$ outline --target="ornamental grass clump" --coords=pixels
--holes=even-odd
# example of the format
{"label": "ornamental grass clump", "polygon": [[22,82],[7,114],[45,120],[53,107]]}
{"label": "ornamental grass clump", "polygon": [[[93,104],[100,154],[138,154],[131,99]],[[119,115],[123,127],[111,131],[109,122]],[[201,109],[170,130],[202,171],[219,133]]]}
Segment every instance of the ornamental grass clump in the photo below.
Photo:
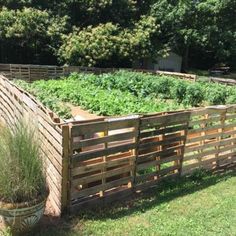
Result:
{"label": "ornamental grass clump", "polygon": [[38,139],[37,139],[35,130],[27,125],[26,122],[20,121],[13,127],[9,128],[0,124],[0,201],[7,203],[16,203],[29,202],[39,198],[46,193],[46,183],[45,176],[43,171],[43,167],[42,158],[40,151],[40,145]]}

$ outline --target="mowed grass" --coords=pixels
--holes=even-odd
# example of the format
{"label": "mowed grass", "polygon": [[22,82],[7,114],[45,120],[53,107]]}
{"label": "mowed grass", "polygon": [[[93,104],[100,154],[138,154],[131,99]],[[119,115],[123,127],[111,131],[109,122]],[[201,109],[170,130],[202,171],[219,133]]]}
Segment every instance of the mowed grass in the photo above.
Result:
{"label": "mowed grass", "polygon": [[231,170],[223,173],[217,173],[213,174],[200,172],[190,177],[183,177],[177,181],[171,181],[163,183],[147,192],[142,194],[134,199],[125,202],[114,204],[105,208],[101,208],[91,211],[81,212],[78,216],[71,219],[65,219],[54,225],[42,225],[29,235],[42,236],[66,236],[89,235],[173,235],[224,235],[236,235],[236,171],[235,168]]}

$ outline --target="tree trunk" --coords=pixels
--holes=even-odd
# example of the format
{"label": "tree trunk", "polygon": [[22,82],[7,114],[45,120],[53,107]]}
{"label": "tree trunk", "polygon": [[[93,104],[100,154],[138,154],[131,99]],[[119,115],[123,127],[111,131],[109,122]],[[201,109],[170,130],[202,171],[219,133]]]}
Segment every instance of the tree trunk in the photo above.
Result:
{"label": "tree trunk", "polygon": [[190,46],[188,45],[186,45],[186,46],[183,59],[183,64],[182,62],[183,65],[182,70],[185,72],[189,67],[189,50]]}

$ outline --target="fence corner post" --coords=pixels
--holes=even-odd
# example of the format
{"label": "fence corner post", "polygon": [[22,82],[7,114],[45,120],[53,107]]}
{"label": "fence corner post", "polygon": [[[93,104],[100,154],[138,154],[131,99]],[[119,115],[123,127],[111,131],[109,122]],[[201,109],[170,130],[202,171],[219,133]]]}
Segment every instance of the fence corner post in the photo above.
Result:
{"label": "fence corner post", "polygon": [[140,136],[141,122],[141,118],[144,116],[140,115],[139,115],[137,120],[137,124],[135,128],[137,133],[136,134],[135,141],[136,145],[135,150],[134,156],[135,154],[134,167],[133,178],[132,183],[133,191],[136,192],[136,182],[137,170],[138,160],[139,152]]}
{"label": "fence corner post", "polygon": [[62,128],[62,146],[63,150],[62,165],[62,181],[61,204],[61,210],[62,214],[67,212],[69,208],[69,202],[70,182],[70,168],[69,170],[70,164],[70,129],[69,125],[63,125]]}

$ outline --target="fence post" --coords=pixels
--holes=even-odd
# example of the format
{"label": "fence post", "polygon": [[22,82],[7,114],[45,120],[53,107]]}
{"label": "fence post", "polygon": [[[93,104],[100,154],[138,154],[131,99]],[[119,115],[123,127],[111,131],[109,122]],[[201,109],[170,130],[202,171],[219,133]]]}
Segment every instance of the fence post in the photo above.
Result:
{"label": "fence post", "polygon": [[225,108],[225,110],[221,113],[220,118],[221,116],[220,120],[221,128],[218,129],[218,131],[220,134],[220,135],[217,139],[219,142],[218,146],[216,147],[217,151],[215,157],[217,158],[216,163],[216,168],[219,168],[220,166],[220,160],[219,156],[220,152],[221,142],[223,138],[225,126],[226,116],[227,112],[227,108]]}
{"label": "fence post", "polygon": [[71,158],[70,152],[71,154],[70,147],[71,146],[70,143],[71,140],[70,135],[70,129],[69,125],[63,125],[62,128],[62,145],[63,149],[62,166],[62,183],[61,202],[61,208],[62,214],[69,210],[70,193],[70,156]]}
{"label": "fence post", "polygon": [[136,183],[137,167],[138,163],[137,160],[139,155],[139,151],[140,135],[140,128],[141,120],[142,116],[139,116],[137,122],[137,127],[135,127],[137,131],[137,136],[135,138],[136,145],[135,150],[135,154],[134,152],[135,157],[134,164],[133,179],[133,183],[132,186],[135,191]]}

